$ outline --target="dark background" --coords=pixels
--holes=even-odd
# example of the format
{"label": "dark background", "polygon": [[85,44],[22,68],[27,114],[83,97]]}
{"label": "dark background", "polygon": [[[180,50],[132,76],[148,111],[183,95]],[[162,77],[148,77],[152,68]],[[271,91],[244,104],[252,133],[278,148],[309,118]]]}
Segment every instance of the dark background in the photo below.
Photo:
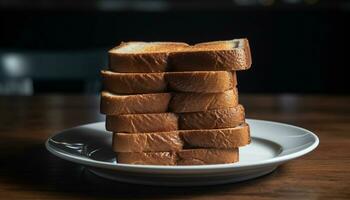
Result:
{"label": "dark background", "polygon": [[[271,0],[193,1],[111,1],[18,1],[0,1],[0,55],[12,52],[27,56],[36,56],[38,61],[25,69],[30,72],[15,76],[14,80],[30,77],[33,87],[29,94],[52,93],[81,93],[99,91],[100,85],[95,80],[89,90],[86,86],[87,81],[98,79],[98,71],[106,65],[107,51],[122,41],[138,40],[149,41],[183,41],[189,43],[247,37],[250,42],[254,64],[250,70],[238,73],[240,93],[311,93],[350,94],[347,70],[350,66],[348,62],[349,48],[350,2],[346,1],[296,0],[275,1]],[[3,82],[11,79],[1,68],[8,69],[3,55],[0,66],[0,77]],[[15,62],[14,67],[21,70],[21,66]]]}

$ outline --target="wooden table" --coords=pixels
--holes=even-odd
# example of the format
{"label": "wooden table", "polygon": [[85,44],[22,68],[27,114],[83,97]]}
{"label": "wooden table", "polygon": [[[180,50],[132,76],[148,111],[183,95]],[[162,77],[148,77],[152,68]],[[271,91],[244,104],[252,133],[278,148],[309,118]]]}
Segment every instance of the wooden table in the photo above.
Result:
{"label": "wooden table", "polygon": [[60,159],[47,152],[44,146],[45,139],[50,135],[65,128],[98,121],[103,121],[104,117],[99,114],[99,98],[95,96],[51,96],[17,97],[0,97],[0,199],[86,199],[105,198],[116,199],[135,198],[162,199],[166,198],[177,199],[308,199],[350,199],[350,97],[281,95],[277,96],[253,95],[241,95],[240,99],[242,104],[246,107],[247,117],[284,122],[304,127],[313,131],[320,137],[320,146],[313,152],[303,157],[284,164],[271,174],[257,179],[240,183],[215,186],[179,188],[140,186],[109,181],[92,175],[81,166]]}

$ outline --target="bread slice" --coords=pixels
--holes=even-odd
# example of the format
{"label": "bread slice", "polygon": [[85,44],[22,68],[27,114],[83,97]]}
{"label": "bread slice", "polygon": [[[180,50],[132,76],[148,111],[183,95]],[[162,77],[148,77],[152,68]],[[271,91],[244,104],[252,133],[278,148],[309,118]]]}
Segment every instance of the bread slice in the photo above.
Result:
{"label": "bread slice", "polygon": [[184,150],[177,152],[178,159],[177,160],[177,165],[200,165],[215,164],[219,164],[234,163],[239,161],[239,152],[238,148],[233,148],[235,149],[192,149]]}
{"label": "bread slice", "polygon": [[106,120],[106,129],[111,132],[128,133],[137,133],[160,132],[165,132],[178,130],[178,116],[173,113],[154,113],[152,114],[130,114],[113,116],[111,115],[107,115]]}
{"label": "bread slice", "polygon": [[159,132],[163,132],[179,130],[208,129],[233,128],[245,122],[245,116],[244,109],[242,105],[237,106],[232,108],[212,110],[201,112],[182,113],[178,115],[174,113],[158,113],[136,114],[111,115],[107,115],[106,120],[106,129],[111,132],[128,133],[138,133]]}
{"label": "bread slice", "polygon": [[121,153],[117,153],[117,162],[119,163],[128,164],[149,165],[176,165],[177,161],[177,156],[175,152],[119,152]]}
{"label": "bread slice", "polygon": [[216,71],[181,72],[175,72],[143,73],[118,73],[105,70],[101,70],[101,76],[105,90],[117,94],[133,94],[156,93],[161,93],[167,91],[167,85],[169,86],[169,90],[176,91],[185,92],[208,93],[214,93],[223,92],[233,88],[237,85],[236,72]]}
{"label": "bread slice", "polygon": [[221,109],[235,107],[238,105],[238,93],[236,87],[232,90],[228,90],[224,92],[220,93],[173,93],[172,98],[169,104],[169,110],[176,113],[195,112],[206,111],[216,109]]}
{"label": "bread slice", "polygon": [[134,94],[155,93],[161,93],[166,91],[167,87],[164,76],[164,73],[118,73],[109,71],[101,70],[102,81],[104,86],[104,89],[110,92],[117,94]]}
{"label": "bread slice", "polygon": [[185,148],[205,148],[230,149],[244,146],[250,143],[250,133],[248,124],[242,124],[242,125],[234,128],[218,129],[187,130],[165,132],[145,133],[113,133],[113,150],[116,152],[152,152],[175,151],[180,151],[185,145]]}
{"label": "bread slice", "polygon": [[108,115],[132,114],[141,113],[162,113],[167,111],[169,102],[171,98],[171,93],[159,93],[149,94],[127,95],[116,95],[105,91],[101,93],[101,105],[100,107],[101,113]]}
{"label": "bread slice", "polygon": [[187,92],[204,93],[216,93],[223,92],[229,90],[233,88],[237,85],[235,72],[219,71],[197,71],[193,72],[170,72],[165,74],[165,78],[168,83],[169,89],[173,91]]}
{"label": "bread slice", "polygon": [[216,129],[212,129],[190,130],[183,130],[179,131],[180,136],[184,143],[186,148],[209,148],[226,149],[230,149],[244,146],[250,144],[251,139],[250,134],[249,125],[245,123],[241,125],[234,128]]}
{"label": "bread slice", "polygon": [[220,41],[210,42],[197,44],[189,48],[186,48],[185,51],[174,52],[170,54],[169,61],[173,71],[211,71],[226,70],[230,71],[245,70],[250,68],[252,62],[250,49],[249,44],[247,39],[233,39],[235,40]]}
{"label": "bread slice", "polygon": [[233,149],[194,149],[182,150],[178,152],[127,152],[117,153],[117,162],[120,163],[128,164],[151,165],[196,165],[217,164],[221,164],[238,162],[239,158],[239,151],[237,147]]}
{"label": "bread slice", "polygon": [[178,131],[172,131],[168,132],[146,133],[137,133],[133,134],[129,133],[113,133],[113,150],[116,152],[149,152],[178,151],[183,148],[183,142],[179,135]]}
{"label": "bread slice", "polygon": [[238,105],[238,106],[231,108],[224,109],[210,110],[203,112],[183,113],[179,114],[179,126],[180,130],[204,129],[211,129],[228,128],[232,128],[240,125],[245,122],[245,116],[244,109],[242,105]]}
{"label": "bread slice", "polygon": [[119,72],[163,72],[168,70],[168,58],[169,52],[179,51],[189,46],[189,45],[185,43],[169,42],[125,42],[127,43],[122,42],[120,45],[114,48],[109,51],[109,66],[112,71]]}

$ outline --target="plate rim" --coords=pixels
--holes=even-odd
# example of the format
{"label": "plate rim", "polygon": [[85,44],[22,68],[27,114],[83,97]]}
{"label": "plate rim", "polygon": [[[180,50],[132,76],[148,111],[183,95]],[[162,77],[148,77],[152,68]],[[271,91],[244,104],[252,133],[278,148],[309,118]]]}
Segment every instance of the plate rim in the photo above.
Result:
{"label": "plate rim", "polygon": [[48,138],[45,142],[45,146],[48,151],[59,158],[80,164],[92,167],[96,167],[106,169],[129,171],[152,170],[180,171],[195,170],[214,170],[237,169],[241,169],[263,167],[270,165],[277,165],[286,161],[300,157],[314,150],[319,144],[319,139],[317,135],[309,130],[304,128],[289,124],[273,121],[264,120],[247,118],[247,123],[256,122],[267,123],[275,125],[287,127],[303,131],[312,136],[314,142],[309,146],[305,148],[295,152],[281,156],[276,157],[265,160],[260,161],[253,163],[244,163],[242,164],[238,163],[226,164],[204,165],[182,166],[173,166],[151,165],[142,165],[124,164],[118,163],[114,164],[106,162],[94,160],[89,158],[75,155],[65,152],[61,151],[49,144],[49,140],[59,134],[63,132],[82,127],[87,126],[92,126],[103,122],[97,122],[85,124],[62,130],[48,137]]}

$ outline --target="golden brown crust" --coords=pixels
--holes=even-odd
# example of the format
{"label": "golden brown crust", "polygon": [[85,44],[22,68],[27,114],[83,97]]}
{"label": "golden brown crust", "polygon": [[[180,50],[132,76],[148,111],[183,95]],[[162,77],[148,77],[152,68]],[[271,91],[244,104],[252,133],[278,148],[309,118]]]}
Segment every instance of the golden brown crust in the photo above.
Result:
{"label": "golden brown crust", "polygon": [[162,132],[180,130],[212,129],[233,128],[242,124],[245,122],[245,115],[243,105],[239,105],[231,108],[222,109],[210,110],[203,112],[179,113],[181,114],[169,113],[159,113],[137,114],[109,115],[107,115],[106,120],[106,129],[109,131],[123,133],[123,132],[130,133],[135,133]]}
{"label": "golden brown crust", "polygon": [[[249,44],[247,39],[239,39],[237,40],[212,42],[208,43],[201,43],[193,46],[189,46],[184,43],[169,43],[165,42],[157,44],[153,43],[145,43],[144,47],[140,47],[141,51],[125,53],[118,52],[118,48],[124,47],[133,42],[123,43],[119,46],[109,51],[109,67],[112,71],[119,72],[125,72],[129,73],[134,72],[154,72],[177,71],[226,71],[224,70],[232,71],[249,69],[251,65],[251,56]],[[235,43],[240,42],[237,47],[230,43]]]}
{"label": "golden brown crust", "polygon": [[169,89],[173,91],[187,92],[204,93],[216,93],[223,92],[229,90],[233,88],[237,85],[235,77],[235,72],[231,73],[226,71],[196,71],[192,72],[170,72],[165,74],[165,78],[168,83]]}
{"label": "golden brown crust", "polygon": [[109,56],[109,66],[110,70],[116,72],[132,73],[139,72],[137,73],[146,72],[163,72],[168,71],[168,66],[167,62],[169,53],[163,53],[141,54],[132,54],[134,55],[126,54],[118,54],[110,53]]}
{"label": "golden brown crust", "polygon": [[106,129],[111,132],[128,133],[139,133],[158,132],[162,132],[173,131],[178,130],[178,116],[173,113],[155,113],[151,114],[133,114],[121,115],[115,116],[107,115],[106,120]]}
{"label": "golden brown crust", "polygon": [[246,58],[247,55],[245,50],[239,49],[232,50],[225,50],[214,52],[207,52],[203,51],[193,52],[179,52],[171,54],[170,61],[172,71],[215,71],[230,70],[234,71],[245,70],[250,68],[250,58]]}
{"label": "golden brown crust", "polygon": [[178,132],[176,131],[169,132],[147,133],[137,133],[133,134],[127,133],[113,133],[113,150],[116,152],[148,152],[153,151],[151,152],[173,151],[177,151],[181,150],[183,146],[183,142]]}
{"label": "golden brown crust", "polygon": [[134,114],[139,113],[162,113],[167,111],[169,102],[171,98],[171,94],[169,93],[142,94],[136,95],[116,95],[106,92],[101,92],[101,105],[100,107],[101,113],[108,115]]}
{"label": "golden brown crust", "polygon": [[216,164],[220,164],[233,163],[238,162],[239,158],[239,152],[238,148],[233,148],[235,149],[190,149],[179,151],[177,154],[178,158],[177,163],[177,165],[199,165]]}
{"label": "golden brown crust", "polygon": [[117,153],[117,162],[120,163],[129,164],[152,165],[196,165],[217,164],[221,164],[238,162],[239,158],[239,151],[236,147],[235,149],[192,149],[184,150],[177,152],[127,152]]}
{"label": "golden brown crust", "polygon": [[251,139],[248,124],[244,124],[235,128],[217,129],[189,130],[183,130],[166,132],[144,133],[113,133],[113,150],[116,152],[151,152],[174,151],[178,151],[183,148],[202,148],[225,149],[229,149],[241,147],[249,144]]}
{"label": "golden brown crust", "polygon": [[252,64],[252,60],[250,47],[249,43],[247,39],[243,39],[245,40],[244,45],[244,49],[245,57],[248,59],[245,59],[245,64],[243,65],[248,66],[249,66],[249,67],[245,69],[249,69]]}
{"label": "golden brown crust", "polygon": [[179,126],[180,130],[204,129],[232,128],[238,126],[245,122],[245,116],[244,109],[242,105],[238,105],[238,106],[231,108],[224,109],[210,110],[203,112],[183,113],[179,114]]}
{"label": "golden brown crust", "polygon": [[208,50],[206,51],[202,49],[187,51],[174,52],[169,55],[169,65],[171,65],[171,71],[216,71],[225,70],[232,71],[245,70],[250,68],[251,64],[251,57],[248,40],[246,39],[241,39],[242,44],[242,48],[236,48],[219,50]]}
{"label": "golden brown crust", "polygon": [[191,130],[186,130],[178,131],[181,137],[187,147],[198,148],[209,148],[228,149],[240,147],[244,146],[249,144],[251,140],[249,126],[248,124],[244,124],[235,128],[217,129],[213,129]]}
{"label": "golden brown crust", "polygon": [[119,73],[102,70],[101,75],[105,90],[117,94],[130,94],[153,93],[159,93],[167,91],[191,92],[200,93],[217,93],[226,91],[233,88],[237,85],[236,72],[218,71],[208,71],[186,72],[175,72],[143,73]]}
{"label": "golden brown crust", "polygon": [[101,73],[103,85],[105,90],[117,94],[130,94],[161,93],[167,91],[167,83],[165,82],[164,73],[118,73],[107,71],[102,70]]}
{"label": "golden brown crust", "polygon": [[224,92],[220,93],[172,93],[172,98],[169,104],[169,111],[177,113],[194,112],[201,112],[216,109],[221,109],[235,107],[238,105],[238,93],[236,87],[232,90],[228,90]]}
{"label": "golden brown crust", "polygon": [[[112,49],[108,52],[109,56],[109,67],[111,71],[118,72],[163,72],[168,71],[168,58],[169,52],[177,51],[188,46],[189,45],[184,43],[168,42],[156,42],[152,43],[136,42],[129,42],[127,43],[121,43],[121,45]],[[117,50],[121,48],[133,43],[141,43],[142,47],[135,52],[121,52]]]}
{"label": "golden brown crust", "polygon": [[119,152],[121,153],[117,153],[117,161],[118,163],[129,164],[152,165],[176,165],[177,157],[176,153],[172,152],[147,152],[149,153],[141,152]]}

